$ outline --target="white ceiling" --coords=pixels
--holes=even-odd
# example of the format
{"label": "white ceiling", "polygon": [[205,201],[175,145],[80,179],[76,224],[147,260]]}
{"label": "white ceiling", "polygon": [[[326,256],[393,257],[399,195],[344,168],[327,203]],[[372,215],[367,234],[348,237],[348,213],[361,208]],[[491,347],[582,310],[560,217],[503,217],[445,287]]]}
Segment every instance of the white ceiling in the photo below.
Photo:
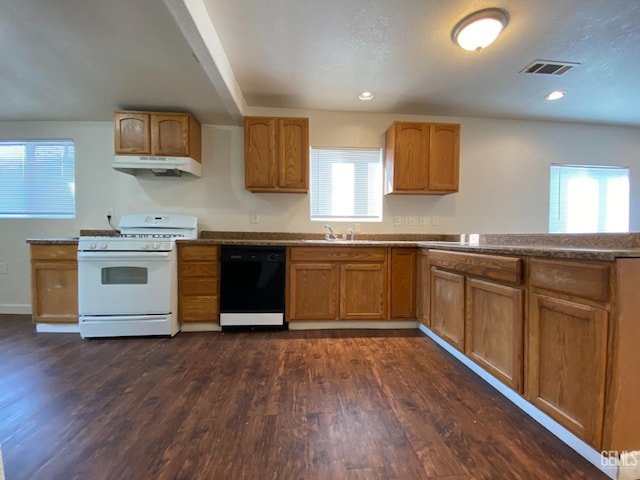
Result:
{"label": "white ceiling", "polygon": [[[0,54],[4,64],[0,72],[0,120],[110,120],[113,109],[124,108],[188,110],[206,124],[236,124],[249,106],[463,116],[550,119],[640,126],[640,0],[498,0],[491,2],[476,0],[125,0],[0,0]],[[499,7],[509,11],[510,23],[494,45],[479,53],[463,51],[450,40],[451,28],[465,15],[486,7]],[[517,73],[535,59],[574,62],[581,64],[561,77]],[[544,101],[544,95],[555,88],[568,91],[567,97],[555,102]],[[375,91],[375,100],[360,102],[356,95],[363,90]]]}

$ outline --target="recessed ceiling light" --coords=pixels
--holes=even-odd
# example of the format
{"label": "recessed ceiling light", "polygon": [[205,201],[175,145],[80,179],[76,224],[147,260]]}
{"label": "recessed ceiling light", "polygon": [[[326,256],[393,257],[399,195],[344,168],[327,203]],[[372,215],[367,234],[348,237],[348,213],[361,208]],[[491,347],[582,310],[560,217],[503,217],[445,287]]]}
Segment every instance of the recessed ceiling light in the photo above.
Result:
{"label": "recessed ceiling light", "polygon": [[563,98],[566,94],[568,92],[561,90],[554,90],[545,96],[545,99],[550,101],[557,100]]}
{"label": "recessed ceiling light", "polygon": [[359,99],[363,101],[365,101],[372,100],[374,97],[374,93],[369,91],[362,91],[358,96]]}
{"label": "recessed ceiling light", "polygon": [[450,38],[462,48],[469,51],[479,51],[492,43],[507,25],[509,20],[508,13],[504,10],[496,8],[488,8],[476,12],[464,18],[455,25]]}

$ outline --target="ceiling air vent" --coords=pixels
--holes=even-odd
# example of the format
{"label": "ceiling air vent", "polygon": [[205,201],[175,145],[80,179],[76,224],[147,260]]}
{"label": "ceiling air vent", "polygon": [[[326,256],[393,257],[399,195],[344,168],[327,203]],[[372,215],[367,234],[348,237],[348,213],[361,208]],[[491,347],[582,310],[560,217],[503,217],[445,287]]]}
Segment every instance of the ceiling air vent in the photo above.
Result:
{"label": "ceiling air vent", "polygon": [[578,63],[542,60],[535,60],[518,73],[550,75],[562,75],[581,64]]}

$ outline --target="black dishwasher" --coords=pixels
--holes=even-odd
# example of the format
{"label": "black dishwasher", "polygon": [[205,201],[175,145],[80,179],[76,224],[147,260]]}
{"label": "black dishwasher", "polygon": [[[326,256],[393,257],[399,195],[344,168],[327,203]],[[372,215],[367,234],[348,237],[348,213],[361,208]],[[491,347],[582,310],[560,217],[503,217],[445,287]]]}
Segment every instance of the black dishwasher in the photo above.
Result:
{"label": "black dishwasher", "polygon": [[220,323],[222,327],[284,326],[286,251],[285,247],[257,246],[245,246],[221,245],[220,297]]}

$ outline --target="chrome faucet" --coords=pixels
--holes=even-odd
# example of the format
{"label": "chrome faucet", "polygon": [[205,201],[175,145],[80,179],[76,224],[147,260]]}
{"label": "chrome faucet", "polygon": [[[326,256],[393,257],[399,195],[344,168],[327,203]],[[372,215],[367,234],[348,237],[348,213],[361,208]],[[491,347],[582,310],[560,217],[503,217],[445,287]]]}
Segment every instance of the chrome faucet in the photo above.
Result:
{"label": "chrome faucet", "polygon": [[338,240],[338,238],[334,232],[331,226],[325,223],[324,228],[329,230],[330,231],[330,235],[329,233],[325,233],[325,239],[330,240],[330,239],[337,240]]}
{"label": "chrome faucet", "polygon": [[354,241],[355,232],[354,228],[350,228],[348,229],[350,240],[350,241]]}

